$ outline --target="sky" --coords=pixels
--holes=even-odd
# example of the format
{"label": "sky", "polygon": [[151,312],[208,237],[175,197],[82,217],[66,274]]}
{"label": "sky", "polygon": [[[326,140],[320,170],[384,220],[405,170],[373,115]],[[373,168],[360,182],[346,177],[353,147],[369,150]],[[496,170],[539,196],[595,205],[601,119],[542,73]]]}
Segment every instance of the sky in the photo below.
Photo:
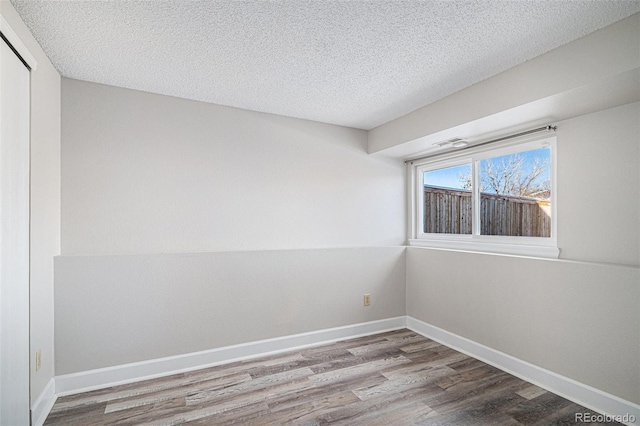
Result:
{"label": "sky", "polygon": [[468,164],[463,165],[430,171],[424,173],[424,184],[426,185],[443,187],[454,188],[462,188],[462,183],[457,176],[462,175],[467,175],[471,173],[471,165]]}
{"label": "sky", "polygon": [[[458,176],[463,175],[471,175],[471,163],[462,165],[424,172],[424,184],[428,185],[452,188],[458,189],[462,188],[462,183]],[[537,157],[542,161],[546,160],[549,164],[550,154],[550,148],[541,148],[535,150],[520,152],[519,154],[525,159],[524,164],[525,170],[529,170],[533,161]],[[550,171],[550,166],[537,180],[542,181],[549,179]],[[489,160],[497,161],[500,165],[503,157],[496,157]],[[481,168],[483,162],[488,160],[481,160]],[[509,155],[503,158],[509,157]]]}

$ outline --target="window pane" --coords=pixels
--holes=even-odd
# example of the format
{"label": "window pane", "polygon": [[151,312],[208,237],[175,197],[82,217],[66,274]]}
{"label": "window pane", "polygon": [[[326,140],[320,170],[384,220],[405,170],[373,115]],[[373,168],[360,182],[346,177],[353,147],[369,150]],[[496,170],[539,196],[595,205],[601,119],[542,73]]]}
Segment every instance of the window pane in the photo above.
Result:
{"label": "window pane", "polygon": [[550,151],[548,147],[479,161],[480,175],[481,206],[480,211],[481,235],[551,237],[551,192]]}
{"label": "window pane", "polygon": [[458,166],[423,172],[424,196],[424,207],[423,232],[428,233],[471,234],[472,230],[471,167],[471,163]]}

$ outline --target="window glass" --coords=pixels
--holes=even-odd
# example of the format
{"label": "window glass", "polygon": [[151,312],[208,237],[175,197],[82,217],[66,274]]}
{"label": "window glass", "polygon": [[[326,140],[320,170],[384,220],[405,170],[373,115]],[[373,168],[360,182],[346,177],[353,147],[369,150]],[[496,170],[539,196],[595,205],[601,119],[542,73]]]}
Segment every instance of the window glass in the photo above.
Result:
{"label": "window glass", "polygon": [[538,149],[485,159],[478,161],[480,173],[480,235],[551,237],[551,192],[550,147]]}
{"label": "window glass", "polygon": [[471,163],[423,172],[424,215],[423,220],[423,233],[464,234],[472,234],[472,203],[471,180]]}

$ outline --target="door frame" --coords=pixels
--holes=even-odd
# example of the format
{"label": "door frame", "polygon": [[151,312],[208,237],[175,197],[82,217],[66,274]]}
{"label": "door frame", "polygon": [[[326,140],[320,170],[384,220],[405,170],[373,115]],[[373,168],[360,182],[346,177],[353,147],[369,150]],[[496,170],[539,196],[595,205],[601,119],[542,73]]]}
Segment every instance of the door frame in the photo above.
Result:
{"label": "door frame", "polygon": [[[30,230],[30,149],[31,127],[30,119],[31,111],[31,71],[36,69],[38,63],[2,15],[0,13],[0,43],[9,48],[2,47],[5,53],[12,51],[15,56],[25,67],[27,74],[26,103],[19,106],[26,115],[23,131],[19,133],[19,143],[14,146],[12,140],[2,141],[2,152],[8,156],[2,159],[2,167],[8,167],[0,175],[8,181],[3,182],[3,189],[8,191],[2,196],[7,205],[3,206],[3,228],[11,230],[12,221],[17,220],[16,234],[11,231],[2,243],[7,253],[2,253],[2,258],[10,265],[17,261],[16,269],[10,267],[5,277],[6,281],[0,281],[0,294],[12,296],[6,301],[0,301],[0,324],[4,331],[0,337],[0,356],[6,356],[2,363],[10,362],[18,368],[16,373],[11,372],[5,376],[7,364],[3,366],[4,373],[0,377],[0,405],[6,406],[1,410],[5,413],[0,418],[0,423],[7,421],[32,422],[30,394],[31,383],[30,352]],[[17,183],[16,187],[11,183],[15,177]],[[11,255],[13,248],[18,250],[15,254]],[[25,77],[20,77],[23,85]],[[27,289],[21,286],[26,283]],[[13,303],[20,305],[14,308]],[[27,146],[23,145],[25,138]],[[15,201],[16,207],[11,207]]]}
{"label": "door frame", "polygon": [[35,71],[37,68],[37,62],[26,46],[21,40],[5,19],[0,12],[0,34],[14,52],[30,71]]}

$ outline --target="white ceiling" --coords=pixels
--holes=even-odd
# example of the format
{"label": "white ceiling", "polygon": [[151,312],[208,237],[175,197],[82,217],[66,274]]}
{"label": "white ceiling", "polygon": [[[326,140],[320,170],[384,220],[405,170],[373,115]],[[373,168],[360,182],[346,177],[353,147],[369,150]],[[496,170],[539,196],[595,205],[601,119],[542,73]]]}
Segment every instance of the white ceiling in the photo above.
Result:
{"label": "white ceiling", "polygon": [[640,0],[505,1],[489,0],[465,1],[226,1],[52,1],[10,0],[60,73],[67,77],[219,104],[365,129],[373,128],[621,19],[640,11]]}

